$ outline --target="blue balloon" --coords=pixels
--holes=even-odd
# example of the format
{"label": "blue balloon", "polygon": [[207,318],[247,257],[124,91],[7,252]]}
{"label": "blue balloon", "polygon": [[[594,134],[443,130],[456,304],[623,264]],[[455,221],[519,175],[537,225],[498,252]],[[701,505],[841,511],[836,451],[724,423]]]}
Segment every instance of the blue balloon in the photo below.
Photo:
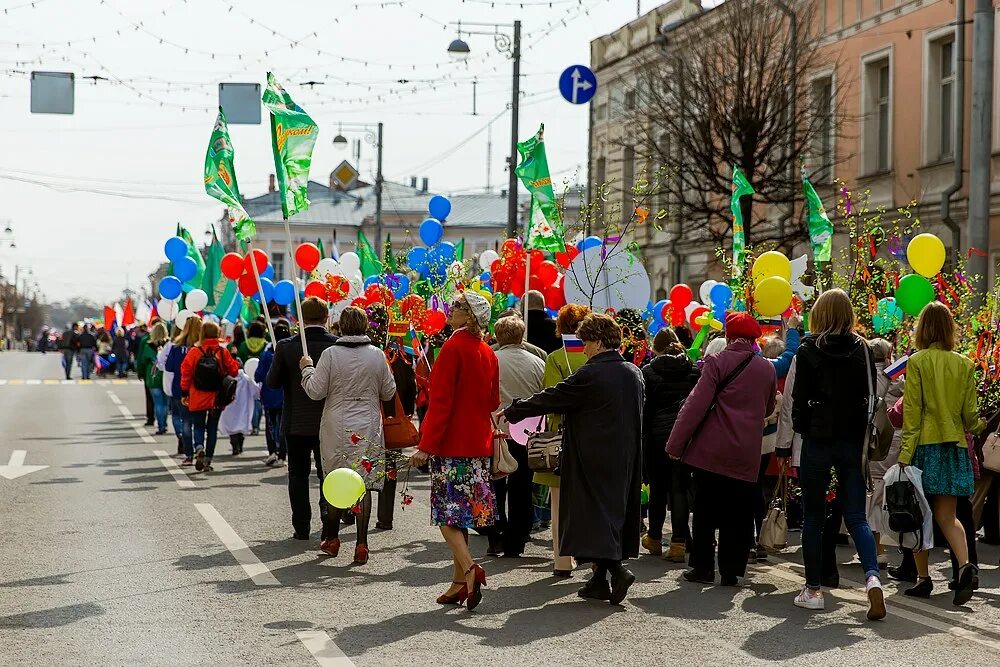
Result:
{"label": "blue balloon", "polygon": [[435,195],[430,200],[428,206],[428,210],[431,217],[440,220],[445,220],[450,213],[452,208],[450,200],[446,197],[442,195]]}
{"label": "blue balloon", "polygon": [[590,248],[602,246],[603,240],[599,237],[595,236],[589,236],[579,242],[577,246],[581,252]]}
{"label": "blue balloon", "polygon": [[555,319],[558,315],[558,311],[553,310],[549,308],[545,308],[545,312],[549,317]]}
{"label": "blue balloon", "polygon": [[196,276],[197,272],[197,265],[192,258],[185,256],[174,262],[173,269],[174,275],[182,282],[187,282]]}
{"label": "blue balloon", "polygon": [[424,274],[426,270],[428,261],[428,252],[427,248],[417,246],[410,249],[407,256],[408,265],[414,270],[422,274]]}
{"label": "blue balloon", "polygon": [[159,292],[161,297],[168,300],[178,299],[182,292],[182,283],[176,276],[168,276],[160,280],[159,287]]}
{"label": "blue balloon", "polygon": [[410,290],[410,281],[407,275],[398,273],[394,275],[394,280],[396,287],[394,293],[395,298],[400,299],[406,296]]}
{"label": "blue balloon", "polygon": [[422,241],[428,246],[433,246],[439,242],[443,236],[443,227],[440,221],[434,218],[427,218],[421,224],[419,234]]}
{"label": "blue balloon", "polygon": [[435,250],[439,253],[439,259],[449,266],[456,259],[456,249],[453,243],[445,241],[441,243]]}
{"label": "blue balloon", "polygon": [[721,308],[723,312],[730,306],[733,297],[733,293],[730,287],[722,282],[714,286],[710,292],[710,299],[717,312]]}
{"label": "blue balloon", "polygon": [[662,313],[663,309],[668,302],[666,299],[662,299],[652,306],[652,314],[654,323],[658,322],[659,323],[666,324],[662,317]]}
{"label": "blue balloon", "polygon": [[364,280],[363,286],[366,288],[374,284],[380,283],[381,276],[375,275],[369,277]]}
{"label": "blue balloon", "polygon": [[650,334],[654,335],[666,325],[663,321],[658,319],[654,319],[648,326],[648,330]]}
{"label": "blue balloon", "polygon": [[511,294],[508,297],[507,302],[507,306],[508,308],[512,307],[518,302],[518,298],[515,295]]}
{"label": "blue balloon", "polygon": [[[260,280],[266,303],[272,301],[274,297],[275,285],[271,280],[262,276]],[[254,292],[253,299],[259,302],[260,300],[260,292]]]}
{"label": "blue balloon", "polygon": [[164,247],[164,252],[167,258],[172,262],[176,262],[187,255],[188,245],[186,241],[181,237],[175,236],[167,240]]}
{"label": "blue balloon", "polygon": [[720,322],[724,323],[726,316],[726,308],[722,306],[715,305],[713,312],[713,317]]}
{"label": "blue balloon", "polygon": [[274,291],[273,300],[278,304],[282,306],[289,306],[295,299],[295,287],[293,282],[289,280],[282,280],[274,284]]}
{"label": "blue balloon", "polygon": [[268,264],[264,271],[260,274],[262,278],[267,278],[273,281],[274,277],[274,269],[272,264]]}

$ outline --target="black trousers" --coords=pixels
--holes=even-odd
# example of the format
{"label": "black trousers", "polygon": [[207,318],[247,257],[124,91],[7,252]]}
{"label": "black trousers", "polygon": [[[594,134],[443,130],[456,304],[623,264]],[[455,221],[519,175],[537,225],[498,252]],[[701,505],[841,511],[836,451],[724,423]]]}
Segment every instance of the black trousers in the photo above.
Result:
{"label": "black trousers", "polygon": [[[286,434],[288,477],[288,492],[291,509],[293,530],[297,533],[308,535],[311,531],[310,477],[314,463],[316,475],[322,487],[323,476],[322,463],[318,436]],[[320,490],[319,513],[322,525],[321,539],[326,539],[331,532],[329,507]]]}
{"label": "black trousers", "polygon": [[722,576],[744,576],[753,539],[753,516],[759,491],[757,483],[738,480],[702,470],[694,470],[695,493],[692,532],[692,542],[689,563],[692,568],[700,573],[715,573],[715,535],[718,530],[718,553],[719,571]]}
{"label": "black trousers", "polygon": [[146,417],[146,425],[151,425],[155,422],[154,415],[154,406],[151,393],[144,380],[143,382],[144,386]]}
{"label": "black trousers", "polygon": [[391,473],[397,472],[397,458],[398,454],[395,452],[387,452],[385,468],[386,472],[386,477],[383,482],[383,490],[378,495],[376,515],[378,524],[383,528],[388,529],[392,527],[396,500],[397,480]]}
{"label": "black trousers", "polygon": [[507,440],[509,451],[518,463],[517,470],[503,479],[493,482],[498,514],[497,520],[489,534],[492,543],[509,555],[521,555],[529,538],[534,519],[534,512],[532,490],[533,473],[529,466],[526,447],[511,440]]}
{"label": "black trousers", "polygon": [[771,497],[774,491],[774,481],[766,476],[766,472],[771,458],[771,454],[762,455],[761,460],[758,477],[759,494],[758,503],[755,509],[754,520],[757,539],[757,544],[759,544],[760,533],[762,528],[763,522],[769,508]]}
{"label": "black trousers", "polygon": [[[671,485],[671,463],[664,452],[662,447],[656,447],[653,442],[647,442],[644,447],[643,456],[643,462],[646,480],[649,486],[648,506],[647,506],[649,525],[646,531],[652,540],[661,540],[663,528],[666,518],[667,507],[670,503]],[[654,441],[659,443],[659,438]]]}
{"label": "black trousers", "polygon": [[694,501],[693,469],[686,465],[679,462],[671,462],[670,473],[670,509],[671,521],[671,543],[690,543],[691,537],[689,522],[691,511]]}

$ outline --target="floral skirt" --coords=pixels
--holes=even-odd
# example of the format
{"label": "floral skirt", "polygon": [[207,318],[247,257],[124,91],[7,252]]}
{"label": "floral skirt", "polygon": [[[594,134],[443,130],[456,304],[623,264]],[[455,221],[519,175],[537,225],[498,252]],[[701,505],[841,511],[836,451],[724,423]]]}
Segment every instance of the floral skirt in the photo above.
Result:
{"label": "floral skirt", "polygon": [[951,443],[917,445],[910,464],[922,470],[922,484],[925,495],[947,495],[959,497],[970,497],[974,491],[974,478],[971,463],[967,449]]}
{"label": "floral skirt", "polygon": [[496,503],[492,485],[491,458],[442,457],[432,456],[429,461],[431,477],[431,518],[433,524],[463,529],[488,527],[496,522]]}

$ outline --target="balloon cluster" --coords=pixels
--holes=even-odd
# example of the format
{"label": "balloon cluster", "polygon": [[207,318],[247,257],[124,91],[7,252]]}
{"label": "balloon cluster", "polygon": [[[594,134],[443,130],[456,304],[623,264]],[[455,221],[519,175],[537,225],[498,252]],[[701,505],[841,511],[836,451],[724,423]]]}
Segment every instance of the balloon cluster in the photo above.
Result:
{"label": "balloon cluster", "polygon": [[939,238],[929,233],[922,233],[912,238],[907,245],[906,252],[907,260],[916,273],[905,276],[900,280],[895,292],[895,304],[903,313],[916,317],[925,306],[935,299],[935,290],[929,279],[939,273],[943,267],[946,257],[945,246]]}
{"label": "balloon cluster", "polygon": [[339,261],[332,258],[320,258],[320,252],[313,243],[302,243],[295,251],[296,262],[300,269],[312,275],[313,279],[305,285],[304,292],[305,296],[314,296],[335,304],[361,296],[363,287],[360,258],[354,251],[342,254]]}
{"label": "balloon cluster", "polygon": [[[164,247],[164,253],[172,265],[173,275],[164,277],[159,283],[158,290],[161,298],[157,305],[157,313],[162,319],[171,320],[178,326],[182,326],[193,313],[201,311],[208,306],[208,295],[191,281],[197,277],[198,265],[189,255],[190,246],[182,237],[174,236],[167,240]],[[185,290],[187,294],[184,300],[185,308],[181,309],[179,301]]]}
{"label": "balloon cluster", "polygon": [[702,326],[698,321],[701,316],[709,311],[708,307],[693,300],[693,292],[688,285],[681,283],[672,287],[669,293],[669,298],[656,302],[651,308],[653,320],[649,328],[650,332],[654,334],[668,324],[672,326],[680,326],[688,322],[694,332],[698,332]]}
{"label": "balloon cluster", "polygon": [[[485,272],[479,277],[483,283],[489,285],[494,292],[508,293],[520,298],[524,296],[526,278],[529,290],[536,290],[543,294],[546,307],[554,311],[566,304],[564,289],[564,275],[560,273],[556,262],[546,259],[544,252],[537,250],[526,251],[520,243],[512,238],[503,242],[499,256],[495,251],[487,250],[480,257],[480,266]],[[558,263],[566,269],[579,252],[571,247],[564,253],[556,253]]]}
{"label": "balloon cluster", "polygon": [[792,265],[788,258],[776,251],[770,251],[762,254],[756,258],[752,270],[752,277],[754,285],[754,308],[761,317],[777,317],[783,314],[789,307],[792,301],[793,292],[791,283],[792,275]]}
{"label": "balloon cluster", "polygon": [[[244,256],[234,252],[230,252],[223,256],[220,265],[220,270],[226,278],[236,281],[239,292],[246,297],[251,297],[259,302],[261,297],[260,293],[262,290],[265,303],[275,300],[274,268],[269,263],[267,255],[263,250],[255,249]],[[260,277],[260,288],[257,283],[257,273]]]}
{"label": "balloon cluster", "polygon": [[428,207],[429,217],[422,222],[419,229],[419,235],[425,246],[415,246],[408,251],[407,260],[410,268],[417,272],[422,279],[429,280],[436,285],[442,285],[448,278],[449,269],[456,261],[456,247],[452,242],[442,241],[444,233],[443,222],[451,212],[451,201],[442,195],[435,195],[429,200]]}

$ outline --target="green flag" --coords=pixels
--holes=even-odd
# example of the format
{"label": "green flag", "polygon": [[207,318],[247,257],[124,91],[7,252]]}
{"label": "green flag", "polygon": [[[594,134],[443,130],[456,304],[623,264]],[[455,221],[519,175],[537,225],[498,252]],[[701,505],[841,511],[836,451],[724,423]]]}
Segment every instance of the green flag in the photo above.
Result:
{"label": "green flag", "polygon": [[206,268],[205,262],[190,233],[185,228],[181,227],[181,236],[188,244],[187,257],[191,258],[195,263],[197,267],[196,275],[185,284],[193,289],[199,288],[203,285],[203,281]]}
{"label": "green flag", "polygon": [[[243,207],[234,167],[234,150],[229,136],[227,123],[223,110],[220,106],[218,116],[211,136],[205,159],[204,185],[208,194],[225,204],[229,211],[230,224],[233,224],[236,237],[243,242],[250,239],[255,235],[255,226]],[[178,224],[178,236],[180,232]]]}
{"label": "green flag", "polygon": [[359,228],[358,232],[356,253],[360,259],[360,265],[361,272],[364,278],[382,274],[383,270],[383,264],[379,262],[378,257],[363,231]]}
{"label": "green flag", "polygon": [[801,172],[803,184],[803,189],[808,212],[808,225],[811,245],[815,262],[827,262],[831,261],[833,225],[829,219],[821,200],[803,168]]}
{"label": "green flag", "polygon": [[326,257],[326,255],[323,242],[321,238],[317,238],[317,247],[320,253],[321,259]]}
{"label": "green flag", "polygon": [[734,165],[733,170],[732,194],[730,207],[734,218],[733,225],[733,258],[737,273],[741,271],[745,245],[744,223],[740,206],[740,197],[747,195],[754,195],[755,191],[739,167]]}
{"label": "green flag", "polygon": [[216,289],[220,292],[224,289],[226,279],[221,273],[220,264],[225,252],[223,247],[216,234],[213,225],[212,232],[212,241],[208,250],[203,279],[201,288],[206,292],[208,299],[207,312],[213,312],[216,302]]}
{"label": "green flag", "polygon": [[383,262],[386,272],[393,274],[398,273],[398,267],[392,250],[391,233],[387,235],[384,245],[384,250],[383,254],[384,260]]}
{"label": "green flag", "polygon": [[261,99],[270,112],[272,145],[283,213],[286,218],[308,209],[307,190],[312,153],[318,136],[318,127],[303,109],[297,105],[277,81],[270,71],[267,75],[267,87]]}
{"label": "green flag", "polygon": [[[539,249],[551,252],[565,252],[564,229],[551,181],[543,139],[544,125],[541,125],[538,133],[526,141],[516,144],[521,160],[514,170],[531,195],[530,215],[526,225],[525,247],[529,249]],[[510,193],[509,196],[516,197],[516,193]]]}
{"label": "green flag", "polygon": [[257,302],[251,298],[245,298],[243,301],[243,305],[241,313],[241,318],[247,323],[254,321],[262,314],[262,312]]}
{"label": "green flag", "polygon": [[464,253],[465,241],[464,236],[456,246],[455,250],[455,254],[456,260],[460,262],[464,260]]}

